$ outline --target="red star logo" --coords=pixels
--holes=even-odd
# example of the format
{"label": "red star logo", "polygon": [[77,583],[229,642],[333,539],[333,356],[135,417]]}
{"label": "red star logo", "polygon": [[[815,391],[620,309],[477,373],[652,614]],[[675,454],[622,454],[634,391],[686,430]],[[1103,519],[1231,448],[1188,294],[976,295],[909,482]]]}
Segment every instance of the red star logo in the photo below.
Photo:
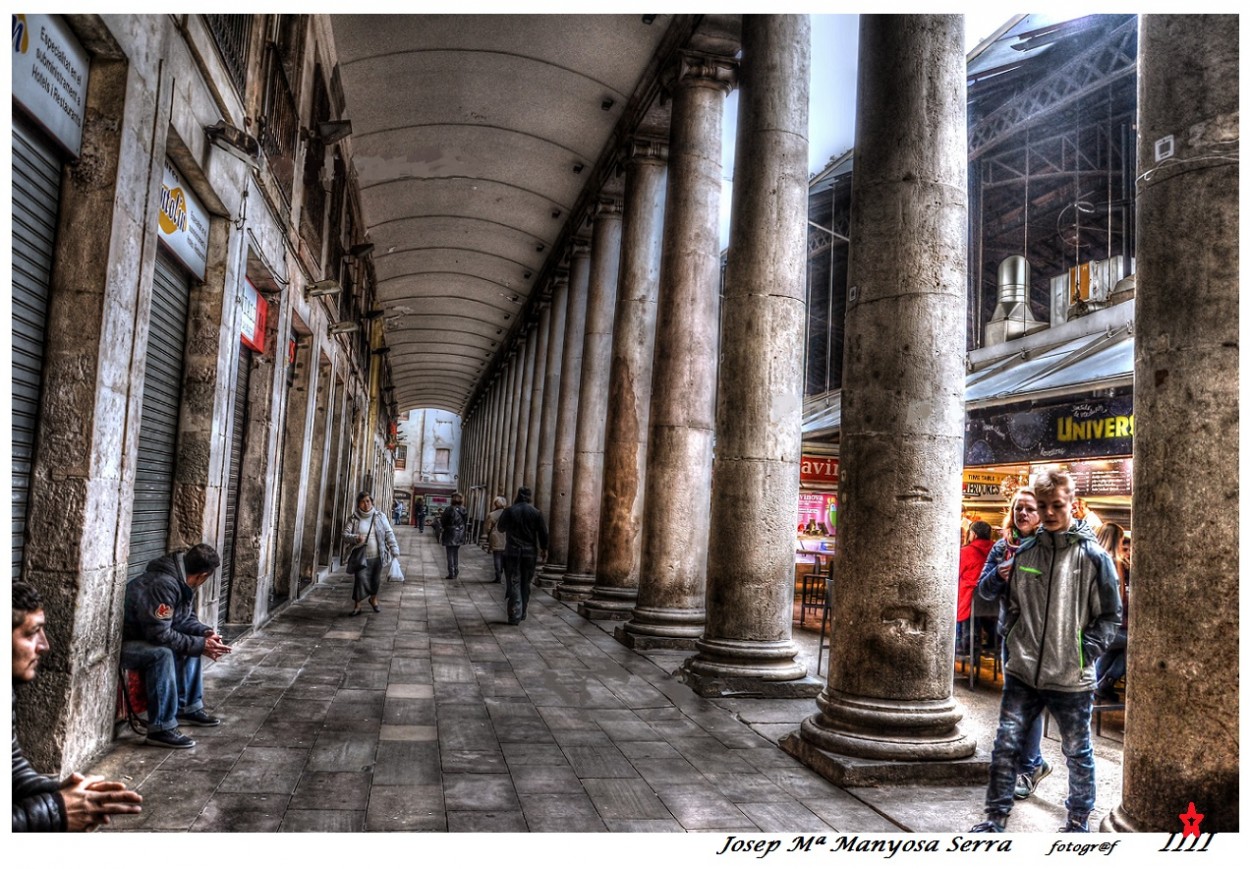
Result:
{"label": "red star logo", "polygon": [[1198,837],[1201,835],[1199,826],[1205,815],[1198,813],[1193,802],[1190,801],[1187,812],[1178,816],[1184,825],[1182,833],[1182,838],[1192,835]]}
{"label": "red star logo", "polygon": [[160,603],[154,613],[156,618],[163,620],[170,619],[173,613],[172,609],[168,604]]}

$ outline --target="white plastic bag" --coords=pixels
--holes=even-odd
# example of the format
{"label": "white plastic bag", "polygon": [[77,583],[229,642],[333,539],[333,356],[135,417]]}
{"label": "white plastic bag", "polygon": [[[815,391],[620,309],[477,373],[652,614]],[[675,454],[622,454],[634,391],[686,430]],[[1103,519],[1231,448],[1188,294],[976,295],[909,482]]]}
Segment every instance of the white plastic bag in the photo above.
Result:
{"label": "white plastic bag", "polygon": [[403,582],[405,578],[400,565],[398,558],[392,558],[389,569],[389,580],[395,582]]}

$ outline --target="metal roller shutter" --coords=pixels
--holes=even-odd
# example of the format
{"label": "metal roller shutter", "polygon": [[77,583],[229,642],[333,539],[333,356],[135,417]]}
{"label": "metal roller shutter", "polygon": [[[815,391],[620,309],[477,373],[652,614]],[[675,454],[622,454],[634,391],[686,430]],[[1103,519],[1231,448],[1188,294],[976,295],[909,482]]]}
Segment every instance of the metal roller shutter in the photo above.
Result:
{"label": "metal roller shutter", "polygon": [[60,178],[63,164],[60,155],[39,133],[32,131],[19,115],[13,118],[12,191],[13,250],[12,281],[12,575],[16,580],[21,574],[31,473],[39,418],[49,290],[60,193]]}
{"label": "metal roller shutter", "polygon": [[233,424],[227,485],[220,588],[218,600],[218,622],[223,623],[229,621],[229,600],[235,574],[235,549],[238,508],[241,480],[240,472],[247,422],[248,394],[250,384],[251,352],[247,347],[240,347],[235,380],[233,403]]}
{"label": "metal roller shutter", "polygon": [[191,278],[163,247],[158,246],[153,282],[150,322],[138,447],[128,569],[129,578],[139,574],[150,560],[165,554],[167,550],[176,459],[178,421],[181,399],[188,310]]}

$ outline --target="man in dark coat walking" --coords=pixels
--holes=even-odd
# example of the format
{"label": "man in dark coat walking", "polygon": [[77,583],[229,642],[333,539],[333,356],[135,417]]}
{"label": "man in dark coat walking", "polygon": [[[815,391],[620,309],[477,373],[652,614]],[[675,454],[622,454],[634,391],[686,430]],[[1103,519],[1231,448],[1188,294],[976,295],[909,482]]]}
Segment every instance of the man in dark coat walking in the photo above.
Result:
{"label": "man in dark coat walking", "polygon": [[12,779],[13,832],[75,832],[90,831],[109,823],[112,814],[135,814],[141,811],[142,797],[120,782],[108,781],[98,776],[87,778],[76,772],[63,781],[37,773],[27,759],[17,739],[16,688],[35,679],[40,657],[50,649],[44,629],[45,617],[42,601],[36,589],[25,582],[17,581],[13,583],[12,615],[13,621],[12,654],[13,704]]}
{"label": "man in dark coat walking", "polygon": [[529,487],[522,486],[518,491],[515,502],[500,515],[496,528],[506,534],[505,556],[506,574],[506,602],[509,624],[516,625],[526,617],[531,583],[539,560],[545,560],[548,541],[547,527],[541,512],[532,505],[532,493]]}

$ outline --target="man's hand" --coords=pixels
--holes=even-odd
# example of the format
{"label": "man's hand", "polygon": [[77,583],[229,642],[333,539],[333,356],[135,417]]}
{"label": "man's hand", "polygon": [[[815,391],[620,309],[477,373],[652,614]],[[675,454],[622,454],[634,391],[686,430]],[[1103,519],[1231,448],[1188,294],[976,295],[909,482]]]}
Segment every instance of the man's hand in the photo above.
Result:
{"label": "man's hand", "polygon": [[1013,566],[1013,561],[1009,559],[1000,563],[997,568],[997,572],[1001,579],[1008,582]]}
{"label": "man's hand", "polygon": [[127,789],[124,783],[104,780],[101,776],[84,777],[75,772],[65,782],[60,792],[66,811],[67,830],[71,832],[91,831],[102,825],[110,824],[110,814],[136,814],[141,812],[142,797],[137,793]]}
{"label": "man's hand", "polygon": [[219,635],[215,634],[205,637],[204,655],[215,661],[226,654],[230,653],[231,648],[223,642]]}

